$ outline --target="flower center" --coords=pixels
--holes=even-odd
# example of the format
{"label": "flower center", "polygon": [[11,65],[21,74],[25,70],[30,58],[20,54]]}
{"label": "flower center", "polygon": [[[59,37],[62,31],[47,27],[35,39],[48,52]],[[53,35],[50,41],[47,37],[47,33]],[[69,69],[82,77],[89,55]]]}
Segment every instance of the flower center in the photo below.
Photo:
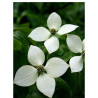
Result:
{"label": "flower center", "polygon": [[38,70],[38,74],[40,74],[44,72],[45,72],[44,66],[42,65],[38,65],[40,66],[36,66],[37,70]]}
{"label": "flower center", "polygon": [[51,34],[53,34],[53,36],[56,32],[56,30],[54,28],[50,30]]}

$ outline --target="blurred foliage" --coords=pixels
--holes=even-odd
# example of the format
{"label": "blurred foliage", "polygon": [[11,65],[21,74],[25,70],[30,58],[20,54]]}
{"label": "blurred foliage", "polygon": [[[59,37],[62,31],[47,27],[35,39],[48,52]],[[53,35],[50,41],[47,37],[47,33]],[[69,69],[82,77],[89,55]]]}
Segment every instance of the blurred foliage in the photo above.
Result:
{"label": "blurred foliage", "polygon": [[[85,35],[84,30],[85,25],[84,16],[84,4],[83,2],[77,3],[79,2],[71,3],[73,2],[67,3],[68,2],[58,3],[47,3],[39,2],[41,3],[36,2],[32,3],[28,2],[24,3],[20,2],[14,2],[13,5],[13,14],[14,22],[13,27],[14,32],[13,36],[14,52],[14,75],[19,68],[24,65],[29,64],[27,57],[28,50],[30,45],[33,44],[39,47],[44,51],[46,58],[45,64],[47,60],[52,57],[59,57],[66,61],[68,63],[70,58],[75,55],[79,55],[71,52],[68,48],[66,44],[66,35],[64,35],[59,38],[60,40],[60,47],[57,51],[50,55],[48,53],[44,46],[44,43],[42,42],[36,42],[28,38],[29,33],[35,28],[39,26],[43,26],[47,28],[47,19],[49,15],[53,12],[56,12],[61,16],[62,20],[62,25],[67,24],[75,24],[79,26],[79,28],[71,33],[71,34],[75,34],[77,35],[83,40]],[[56,89],[53,98],[84,98],[84,68],[81,72],[77,73],[71,73],[70,69],[68,69],[68,70],[61,78],[57,78],[56,81]],[[39,92],[36,86],[36,84],[32,85],[34,86],[28,87],[20,87],[16,85],[14,85],[14,98],[48,98]]]}

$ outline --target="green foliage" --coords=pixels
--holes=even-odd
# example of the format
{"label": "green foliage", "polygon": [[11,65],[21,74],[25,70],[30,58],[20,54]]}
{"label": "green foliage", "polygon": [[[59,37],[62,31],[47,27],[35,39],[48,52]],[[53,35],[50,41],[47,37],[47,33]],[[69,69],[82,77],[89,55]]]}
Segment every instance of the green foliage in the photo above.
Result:
{"label": "green foliage", "polygon": [[22,43],[18,40],[14,38],[14,50],[17,50],[15,51],[20,50],[21,50],[22,47]]}
{"label": "green foliage", "polygon": [[64,98],[71,98],[72,94],[71,88],[70,87],[65,81],[60,78],[57,78],[56,81],[56,86],[55,93],[53,97],[54,98],[61,98],[59,97]]}
{"label": "green foliage", "polygon": [[36,86],[36,84],[34,84],[34,85],[29,87],[29,92],[27,96],[25,97],[28,98],[48,98],[41,93],[41,91],[40,93]]}
{"label": "green foliage", "polygon": [[[46,57],[44,65],[49,58],[54,57],[59,57],[66,61],[68,64],[70,58],[75,55],[77,55],[70,51],[66,43],[66,35],[60,36],[59,38],[60,42],[60,46],[58,50],[55,52],[49,55],[45,47],[44,46],[44,42],[38,42],[31,40],[28,36],[33,29],[39,26],[43,26],[47,28],[47,19],[49,15],[53,12],[56,12],[61,16],[62,20],[62,25],[67,24],[75,24],[79,26],[79,28],[71,33],[71,34],[75,34],[77,35],[83,40],[85,36],[84,33],[84,22],[85,24],[84,17],[84,3],[80,2],[79,4],[78,2],[72,3],[66,3],[68,2],[60,3],[56,3],[36,2],[31,3],[31,2],[24,3],[20,2],[15,2],[13,3],[14,7],[13,10],[14,10],[13,14],[14,16],[14,29],[13,27],[14,32],[13,36],[14,48],[13,46],[14,52],[14,76],[16,72],[21,66],[29,64],[27,57],[28,50],[30,45],[35,45],[41,48],[44,52]],[[84,98],[84,68],[81,72],[77,73],[71,73],[70,69],[68,69],[68,70],[61,78],[57,78],[56,81],[56,88],[53,98]],[[34,86],[28,87],[22,87],[15,85],[14,86],[14,98],[48,98],[39,92],[36,86],[36,84],[32,85]]]}
{"label": "green foliage", "polygon": [[80,72],[79,75],[79,85],[82,93],[84,94],[85,93],[84,90],[84,70]]}

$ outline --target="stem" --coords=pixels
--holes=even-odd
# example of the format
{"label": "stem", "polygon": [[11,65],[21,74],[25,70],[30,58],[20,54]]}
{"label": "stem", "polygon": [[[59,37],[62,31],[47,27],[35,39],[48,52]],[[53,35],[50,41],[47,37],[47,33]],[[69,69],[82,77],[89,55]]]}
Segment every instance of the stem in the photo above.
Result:
{"label": "stem", "polygon": [[83,57],[85,54],[85,50],[83,50],[81,54],[82,54]]}

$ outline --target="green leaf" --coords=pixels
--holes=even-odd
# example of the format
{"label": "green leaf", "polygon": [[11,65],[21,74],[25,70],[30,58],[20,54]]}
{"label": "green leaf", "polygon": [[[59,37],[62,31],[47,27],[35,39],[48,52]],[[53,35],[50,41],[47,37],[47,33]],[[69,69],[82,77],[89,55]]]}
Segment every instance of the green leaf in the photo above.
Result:
{"label": "green leaf", "polygon": [[85,87],[84,82],[85,84],[84,79],[84,70],[82,70],[79,74],[79,85],[82,93],[84,94],[84,87],[85,89],[84,85]]}
{"label": "green leaf", "polygon": [[17,50],[15,51],[20,50],[22,49],[22,43],[18,40],[14,38],[14,50]]}
{"label": "green leaf", "polygon": [[29,23],[25,23],[21,24],[20,25],[18,24],[14,24],[14,29],[21,27],[25,27],[29,28]]}
{"label": "green leaf", "polygon": [[42,9],[43,3],[44,2],[37,3],[39,2],[35,3],[36,7],[40,10]]}
{"label": "green leaf", "polygon": [[33,85],[29,87],[29,92],[26,98],[49,98],[47,97],[40,92],[37,88],[36,84]]}
{"label": "green leaf", "polygon": [[14,84],[14,98],[26,98],[26,97],[28,93],[29,92],[27,87],[22,87]]}
{"label": "green leaf", "polygon": [[66,73],[62,76],[63,80],[65,80],[71,88],[72,91],[74,92],[76,90],[77,84],[77,78],[76,73],[71,73],[71,72],[70,68],[69,68]]}
{"label": "green leaf", "polygon": [[14,34],[14,38],[15,38],[20,41],[21,41],[22,45],[22,53],[23,51],[25,55],[25,52],[27,55],[29,47],[29,43],[28,43],[27,39],[23,33],[19,31],[15,31]]}
{"label": "green leaf", "polygon": [[56,87],[55,92],[53,98],[71,98],[72,92],[70,87],[65,81],[60,78],[56,78]]}
{"label": "green leaf", "polygon": [[27,23],[25,23],[20,25],[14,24],[14,31],[19,31],[23,33],[27,38],[29,34],[30,34],[31,30],[29,27],[29,24]]}

